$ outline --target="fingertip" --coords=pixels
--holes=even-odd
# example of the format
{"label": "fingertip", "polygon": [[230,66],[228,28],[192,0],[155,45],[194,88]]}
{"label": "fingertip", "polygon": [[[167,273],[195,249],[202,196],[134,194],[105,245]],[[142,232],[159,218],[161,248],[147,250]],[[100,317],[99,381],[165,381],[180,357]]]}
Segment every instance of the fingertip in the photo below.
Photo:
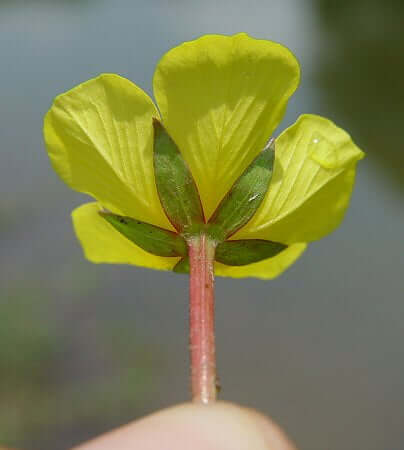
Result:
{"label": "fingertip", "polygon": [[211,405],[185,404],[163,410],[120,428],[92,441],[75,448],[75,450],[132,450],[136,448],[144,450],[235,450],[295,450],[295,448],[277,425],[256,411],[225,402],[218,402]]}
{"label": "fingertip", "polygon": [[244,408],[260,431],[264,436],[266,440],[266,444],[268,447],[268,449],[279,450],[297,450],[297,449],[290,439],[287,436],[280,426],[274,422],[268,417],[256,410],[249,408]]}

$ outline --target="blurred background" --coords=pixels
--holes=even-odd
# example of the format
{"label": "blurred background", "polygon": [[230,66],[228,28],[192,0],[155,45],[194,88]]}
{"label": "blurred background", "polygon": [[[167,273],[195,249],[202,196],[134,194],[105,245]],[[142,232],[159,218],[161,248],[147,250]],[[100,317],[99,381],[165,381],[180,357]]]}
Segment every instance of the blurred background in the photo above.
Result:
{"label": "blurred background", "polygon": [[334,234],[310,246],[305,255],[279,279],[273,281],[217,279],[217,339],[222,398],[260,409],[280,423],[302,450],[402,450],[404,446],[404,293],[403,286],[404,250],[404,85],[404,2],[400,0],[282,0],[231,0],[80,1],[0,0],[0,444],[28,450],[61,450],[162,407],[188,400],[187,319],[187,280],[184,276],[125,266],[92,265],[84,259],[71,227],[70,211],[88,199],[64,186],[50,167],[42,140],[42,118],[56,95],[102,72],[120,73],[151,93],[151,81],[156,62],[170,47],[207,33],[231,34],[241,31],[285,44],[296,54],[302,65],[302,85],[293,98],[279,131],[294,122],[300,113],[309,112],[325,115],[350,132],[357,144],[368,154],[360,164],[352,202],[343,225]]}

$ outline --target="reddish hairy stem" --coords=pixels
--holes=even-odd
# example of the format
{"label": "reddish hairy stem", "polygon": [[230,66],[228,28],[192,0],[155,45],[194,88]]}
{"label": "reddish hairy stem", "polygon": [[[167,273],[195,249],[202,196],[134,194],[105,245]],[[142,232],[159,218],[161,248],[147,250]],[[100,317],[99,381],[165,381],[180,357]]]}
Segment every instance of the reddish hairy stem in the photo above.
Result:
{"label": "reddish hairy stem", "polygon": [[190,282],[190,307],[189,311],[190,329],[190,352],[192,400],[206,404],[216,400],[216,365],[214,323],[214,272],[213,268],[215,248],[215,244],[202,234],[189,240]]}

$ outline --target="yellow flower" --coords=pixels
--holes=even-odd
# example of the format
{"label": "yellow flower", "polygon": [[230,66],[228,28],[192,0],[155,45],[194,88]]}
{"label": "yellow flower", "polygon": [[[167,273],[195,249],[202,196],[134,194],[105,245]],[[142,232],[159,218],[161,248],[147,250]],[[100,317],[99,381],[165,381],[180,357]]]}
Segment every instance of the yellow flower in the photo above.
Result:
{"label": "yellow flower", "polygon": [[[44,134],[50,158],[54,168],[66,183],[75,190],[91,195],[98,201],[82,205],[73,212],[74,227],[88,260],[98,263],[124,263],[171,271],[180,258],[156,256],[146,252],[127,239],[97,213],[103,208],[174,231],[163,210],[157,194],[153,165],[153,117],[161,120],[186,160],[198,187],[205,215],[208,219],[234,182],[263,148],[284,114],[288,100],[298,86],[300,74],[298,62],[289,50],[277,43],[254,39],[242,33],[232,36],[208,35],[171,49],[159,62],[153,80],[153,88],[159,111],[147,94],[131,82],[117,75],[105,74],[88,81],[57,97],[45,118]],[[276,256],[256,263],[236,267],[215,263],[216,275],[236,277],[251,276],[268,279],[277,276],[300,256],[308,242],[322,238],[338,226],[348,205],[354,182],[356,162],[364,156],[347,133],[325,118],[313,115],[303,115],[276,139],[276,156],[273,177],[268,191],[256,214],[232,239],[264,239],[288,244],[287,248]]]}

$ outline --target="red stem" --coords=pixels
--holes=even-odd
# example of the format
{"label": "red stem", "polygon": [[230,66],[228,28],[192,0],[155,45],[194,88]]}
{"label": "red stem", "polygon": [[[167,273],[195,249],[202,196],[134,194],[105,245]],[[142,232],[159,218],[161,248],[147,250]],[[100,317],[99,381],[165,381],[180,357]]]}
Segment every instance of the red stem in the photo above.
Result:
{"label": "red stem", "polygon": [[214,320],[214,273],[213,269],[215,246],[204,234],[191,239],[188,243],[189,247],[190,273],[190,349],[191,373],[192,401],[206,404],[216,400],[216,366]]}

